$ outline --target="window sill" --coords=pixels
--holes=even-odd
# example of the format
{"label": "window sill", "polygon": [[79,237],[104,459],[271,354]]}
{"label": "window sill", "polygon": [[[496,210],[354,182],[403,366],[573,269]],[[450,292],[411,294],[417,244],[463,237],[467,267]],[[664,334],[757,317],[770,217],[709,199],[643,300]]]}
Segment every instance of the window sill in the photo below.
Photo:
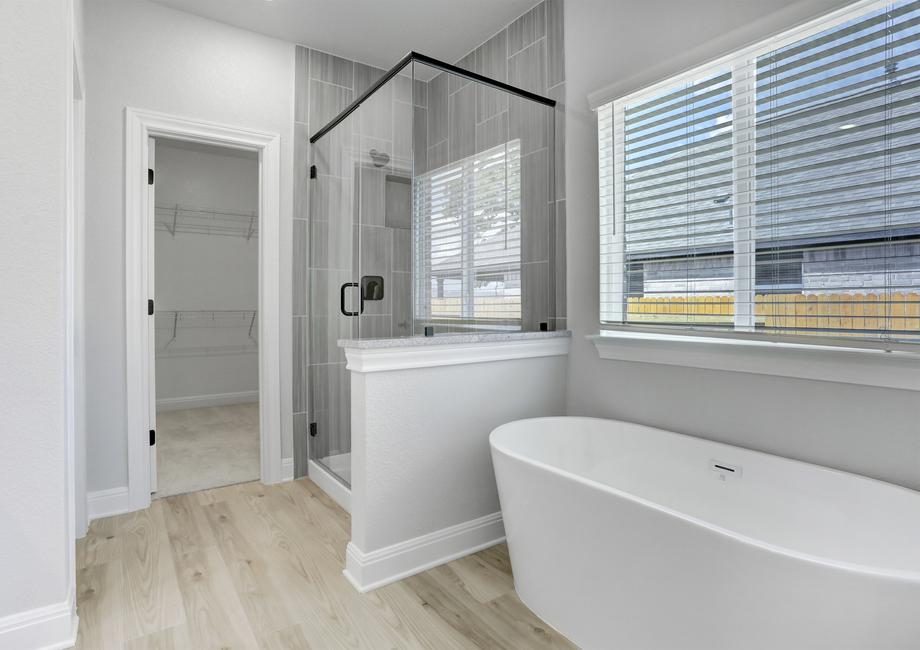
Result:
{"label": "window sill", "polygon": [[768,341],[712,336],[687,335],[615,330],[605,330],[587,337],[593,342],[601,359],[606,359],[778,376],[920,391],[920,352],[896,351]]}

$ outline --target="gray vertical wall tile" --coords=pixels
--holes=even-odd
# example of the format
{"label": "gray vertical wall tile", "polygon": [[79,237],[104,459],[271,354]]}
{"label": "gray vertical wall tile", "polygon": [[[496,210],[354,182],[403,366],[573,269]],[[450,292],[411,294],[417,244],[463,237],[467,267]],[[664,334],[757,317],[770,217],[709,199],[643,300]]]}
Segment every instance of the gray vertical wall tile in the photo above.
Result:
{"label": "gray vertical wall tile", "polygon": [[509,131],[508,112],[506,111],[477,124],[475,128],[475,148],[476,152],[481,152],[488,149],[509,142]]}
{"label": "gray vertical wall tile", "polygon": [[550,309],[551,302],[549,294],[549,262],[538,262],[522,264],[522,324],[525,330],[538,330],[541,322],[549,322],[552,315]]}
{"label": "gray vertical wall tile", "polygon": [[[412,274],[407,272],[393,272],[392,277],[392,286],[391,290],[393,298],[392,305],[392,336],[397,337],[408,336],[412,335]],[[408,236],[408,231],[396,230],[396,235],[405,231]]]}
{"label": "gray vertical wall tile", "polygon": [[309,122],[316,129],[322,128],[343,110],[353,100],[353,94],[351,89],[321,81],[313,78],[310,83],[310,90],[309,103],[310,107]]}
{"label": "gray vertical wall tile", "polygon": [[429,147],[448,139],[448,79],[446,73],[440,73],[428,83],[428,137]]}
{"label": "gray vertical wall tile", "polygon": [[394,272],[403,272],[407,273],[411,272],[412,253],[411,244],[411,230],[407,228],[395,228],[393,231],[393,245],[394,249],[393,256],[393,265],[392,267]]}
{"label": "gray vertical wall tile", "polygon": [[523,155],[542,149],[548,148],[550,128],[554,119],[553,109],[545,105],[512,95],[509,99],[509,129],[511,139],[519,139],[521,143],[521,151]]}
{"label": "gray vertical wall tile", "polygon": [[407,166],[410,170],[412,167],[411,162],[413,154],[413,144],[414,130],[413,121],[417,109],[412,104],[396,101],[393,105],[392,132],[393,142],[391,164],[397,163],[401,166]]}
{"label": "gray vertical wall tile", "polygon": [[298,45],[295,49],[295,122],[308,123],[309,97],[309,59],[310,53],[308,49]]}
{"label": "gray vertical wall tile", "polygon": [[428,148],[428,166],[429,170],[433,170],[448,164],[449,160],[448,151],[448,142],[446,139]]}
{"label": "gray vertical wall tile", "polygon": [[374,83],[384,75],[385,71],[379,68],[356,62],[354,65],[354,86],[353,84],[354,95],[356,98]]}
{"label": "gray vertical wall tile", "polygon": [[295,413],[308,412],[308,384],[306,374],[308,363],[309,330],[307,318],[303,317],[295,317],[293,325],[293,369],[294,367],[292,406]]}
{"label": "gray vertical wall tile", "polygon": [[541,40],[528,46],[508,59],[508,83],[514,86],[540,94],[545,94],[546,90],[545,41]]}
{"label": "gray vertical wall tile", "polygon": [[427,108],[428,104],[428,83],[420,79],[414,79],[413,100],[414,105],[424,108]]}
{"label": "gray vertical wall tile", "polygon": [[361,183],[354,188],[359,199],[355,204],[360,211],[355,215],[355,224],[382,226],[386,225],[386,196],[385,177],[386,173],[384,168],[370,167],[362,167],[356,177],[356,183]]}
{"label": "gray vertical wall tile", "polygon": [[[449,74],[448,89],[448,93],[453,93],[464,87],[471,82],[468,78],[459,75]],[[476,58],[475,51],[472,51],[457,62],[456,65],[461,68],[468,71],[476,72]]]}
{"label": "gray vertical wall tile", "polygon": [[308,265],[309,261],[308,252],[308,221],[300,219],[293,219],[293,257],[292,261],[293,271],[292,292],[293,290],[292,303],[293,316],[304,316],[307,312],[307,295]]}
{"label": "gray vertical wall tile", "polygon": [[294,128],[294,144],[293,148],[294,168],[294,175],[293,184],[294,188],[293,207],[293,214],[294,218],[308,219],[309,199],[309,158],[308,154],[309,148],[309,129],[307,124],[295,123]]}
{"label": "gray vertical wall tile", "polygon": [[547,86],[552,87],[565,81],[564,42],[564,19],[563,0],[545,0],[546,10],[547,60]]}
{"label": "gray vertical wall tile", "polygon": [[392,314],[370,314],[366,313],[359,318],[359,330],[361,338],[388,338],[392,337]]}
{"label": "gray vertical wall tile", "polygon": [[354,87],[354,63],[346,59],[312,49],[310,55],[311,78],[317,80],[334,84],[350,89]]}
{"label": "gray vertical wall tile", "polygon": [[544,149],[524,156],[521,162],[521,180],[522,261],[526,263],[549,261],[550,230],[550,208],[547,188],[549,181],[548,150]]}
{"label": "gray vertical wall tile", "polygon": [[388,228],[408,231],[411,227],[412,205],[411,181],[400,176],[387,175],[385,183],[385,224]]}
{"label": "gray vertical wall tile", "polygon": [[555,246],[555,257],[554,261],[555,271],[555,293],[556,303],[555,314],[556,318],[565,318],[567,314],[566,302],[567,298],[567,276],[566,271],[567,265],[566,242],[566,204],[565,200],[556,201]]}
{"label": "gray vertical wall tile", "polygon": [[353,115],[357,116],[357,128],[361,136],[390,141],[392,136],[394,80],[391,79],[372,94]]}
{"label": "gray vertical wall tile", "polygon": [[392,79],[393,85],[393,97],[394,101],[402,102],[412,104],[413,102],[413,79],[408,68]]}
{"label": "gray vertical wall tile", "polygon": [[449,151],[450,163],[475,154],[475,89],[473,85],[468,85],[449,96]]}
{"label": "gray vertical wall tile", "polygon": [[491,79],[503,82],[507,81],[507,30],[503,30],[483,44],[474,51],[475,71]]}
{"label": "gray vertical wall tile", "polygon": [[413,163],[414,174],[420,174],[425,173],[428,169],[428,162],[427,158],[428,148],[428,109],[416,106],[414,110],[413,129],[413,148],[414,152]]}
{"label": "gray vertical wall tile", "polygon": [[536,6],[510,24],[507,29],[508,37],[508,48],[509,54],[514,54],[543,37],[546,33],[545,2]]}
{"label": "gray vertical wall tile", "polygon": [[302,413],[293,415],[293,442],[294,464],[294,478],[300,478],[306,476],[308,472],[308,465],[309,431],[307,414]]}
{"label": "gray vertical wall tile", "polygon": [[556,200],[565,198],[565,83],[556,86],[548,91],[547,96],[557,101],[555,112],[554,139],[555,195]]}

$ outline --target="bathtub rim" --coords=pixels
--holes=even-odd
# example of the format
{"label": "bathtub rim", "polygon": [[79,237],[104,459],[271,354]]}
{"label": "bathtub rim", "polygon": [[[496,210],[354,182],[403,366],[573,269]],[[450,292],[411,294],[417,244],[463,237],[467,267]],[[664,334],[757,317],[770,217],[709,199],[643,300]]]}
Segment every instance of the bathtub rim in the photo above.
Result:
{"label": "bathtub rim", "polygon": [[502,453],[510,458],[553,473],[575,482],[651,508],[667,516],[673,517],[733,540],[757,547],[768,552],[819,565],[877,578],[884,578],[920,584],[920,570],[900,570],[855,563],[807,553],[752,537],[699,518],[609,485],[529,457],[496,442],[496,438],[501,431],[524,423],[570,421],[614,422],[719,446],[723,448],[739,449],[752,454],[780,459],[816,470],[845,476],[905,492],[920,498],[920,492],[901,486],[858,474],[748,448],[623,420],[585,416],[552,416],[516,420],[497,426],[489,435],[490,448],[494,452]]}

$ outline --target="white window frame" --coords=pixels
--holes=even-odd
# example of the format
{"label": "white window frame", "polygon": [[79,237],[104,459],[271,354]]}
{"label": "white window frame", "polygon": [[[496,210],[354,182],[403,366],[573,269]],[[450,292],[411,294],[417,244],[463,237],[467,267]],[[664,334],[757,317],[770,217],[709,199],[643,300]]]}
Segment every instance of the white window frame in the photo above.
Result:
{"label": "white window frame", "polygon": [[[599,216],[601,256],[600,300],[606,296],[605,287],[623,286],[625,254],[624,219],[625,215],[624,194],[621,189],[624,170],[624,108],[669,89],[727,70],[732,71],[733,154],[737,161],[754,154],[756,63],[758,57],[889,5],[891,0],[862,0],[775,36],[620,97],[611,97],[596,93],[591,96],[592,107],[600,118],[603,111],[612,111],[613,143],[599,141],[599,168],[601,187],[605,181],[603,170],[612,167],[614,171],[612,195],[602,196]],[[753,164],[733,164],[733,195],[739,198],[733,211],[734,228],[735,330],[717,331],[699,326],[666,327],[625,322],[622,300],[606,307],[601,303],[599,327],[607,335],[595,339],[595,344],[610,353],[611,337],[632,338],[636,334],[646,341],[659,337],[670,344],[682,339],[695,343],[708,338],[714,341],[730,341],[736,352],[740,343],[747,339],[754,346],[765,344],[800,350],[808,346],[822,353],[836,349],[889,352],[896,351],[920,358],[920,344],[893,341],[847,338],[845,334],[825,336],[754,332],[755,237],[751,198],[755,190]],[[605,265],[604,246],[613,246],[613,251]],[[743,371],[754,372],[747,365]],[[636,360],[627,355],[623,360]]]}

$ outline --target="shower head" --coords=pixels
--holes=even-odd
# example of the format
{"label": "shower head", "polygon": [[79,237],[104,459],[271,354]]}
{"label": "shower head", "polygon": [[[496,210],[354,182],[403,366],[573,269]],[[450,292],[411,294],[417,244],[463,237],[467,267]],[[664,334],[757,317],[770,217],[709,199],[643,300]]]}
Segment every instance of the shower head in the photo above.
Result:
{"label": "shower head", "polygon": [[375,149],[371,149],[369,152],[370,157],[375,167],[379,168],[384,166],[389,163],[390,158],[389,154],[383,152],[379,152]]}

